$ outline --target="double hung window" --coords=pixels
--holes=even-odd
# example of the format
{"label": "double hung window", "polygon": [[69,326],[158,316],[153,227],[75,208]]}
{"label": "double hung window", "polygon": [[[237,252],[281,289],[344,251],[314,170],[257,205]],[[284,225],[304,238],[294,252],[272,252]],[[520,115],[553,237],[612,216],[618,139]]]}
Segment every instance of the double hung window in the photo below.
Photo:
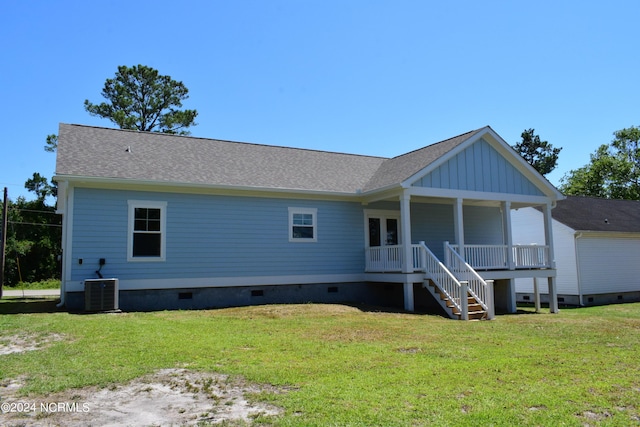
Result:
{"label": "double hung window", "polygon": [[164,261],[166,249],[166,202],[142,201],[129,201],[128,261]]}
{"label": "double hung window", "polygon": [[313,208],[289,208],[289,242],[317,242],[317,209]]}

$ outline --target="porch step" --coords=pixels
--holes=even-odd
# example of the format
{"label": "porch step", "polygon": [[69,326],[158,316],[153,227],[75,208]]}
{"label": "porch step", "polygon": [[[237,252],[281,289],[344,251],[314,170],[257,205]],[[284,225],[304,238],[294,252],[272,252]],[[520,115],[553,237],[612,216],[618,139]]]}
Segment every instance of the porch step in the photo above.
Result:
{"label": "porch step", "polygon": [[[424,281],[427,282],[430,289],[431,289],[433,294],[437,294],[446,308],[445,310],[450,314],[450,317],[460,320],[462,317],[460,310],[456,308],[454,302],[449,299],[446,294],[439,289],[432,281],[428,279]],[[488,314],[482,307],[482,305],[472,296],[470,294],[467,298],[468,308],[468,320],[480,320],[488,318]]]}

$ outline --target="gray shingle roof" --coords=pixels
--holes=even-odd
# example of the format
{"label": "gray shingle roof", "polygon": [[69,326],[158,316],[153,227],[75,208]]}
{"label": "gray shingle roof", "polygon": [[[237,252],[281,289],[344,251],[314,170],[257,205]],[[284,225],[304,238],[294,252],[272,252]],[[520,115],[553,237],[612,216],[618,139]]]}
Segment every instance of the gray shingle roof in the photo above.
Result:
{"label": "gray shingle roof", "polygon": [[368,183],[364,190],[367,191],[386,187],[403,182],[435,161],[483,129],[478,129],[425,147],[393,158],[387,160],[381,165]]}
{"label": "gray shingle roof", "polygon": [[56,169],[56,176],[105,178],[177,184],[296,190],[355,194],[359,191],[371,191],[399,184],[424,168],[481,130],[472,131],[400,156],[389,159],[378,157],[348,154],[172,135],[150,132],[143,132],[76,125],[60,124]]}
{"label": "gray shingle roof", "polygon": [[640,201],[628,200],[617,200],[586,197],[569,196],[564,200],[558,201],[556,207],[552,211],[552,217],[558,221],[577,231],[593,231],[632,232],[640,232]]}
{"label": "gray shingle roof", "polygon": [[60,124],[56,175],[80,176],[219,186],[229,186],[353,193],[362,188],[371,176],[383,162],[383,158],[215,140],[155,133]]}

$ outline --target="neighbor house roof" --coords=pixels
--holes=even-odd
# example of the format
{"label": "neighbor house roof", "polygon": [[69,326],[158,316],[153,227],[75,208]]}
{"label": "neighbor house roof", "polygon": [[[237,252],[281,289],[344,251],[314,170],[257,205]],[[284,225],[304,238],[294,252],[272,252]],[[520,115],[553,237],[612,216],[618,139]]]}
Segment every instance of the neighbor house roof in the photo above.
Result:
{"label": "neighbor house roof", "polygon": [[640,201],[630,200],[619,200],[572,196],[567,196],[566,200],[560,200],[552,211],[552,217],[556,220],[577,231],[618,232],[640,232]]}
{"label": "neighbor house roof", "polygon": [[200,138],[195,137],[67,124],[60,124],[56,173],[57,179],[86,178],[122,180],[136,182],[236,188],[244,188],[349,194],[368,193],[399,186],[465,142],[474,143],[472,138],[484,133],[493,133],[490,127],[483,127],[393,158],[387,158]]}

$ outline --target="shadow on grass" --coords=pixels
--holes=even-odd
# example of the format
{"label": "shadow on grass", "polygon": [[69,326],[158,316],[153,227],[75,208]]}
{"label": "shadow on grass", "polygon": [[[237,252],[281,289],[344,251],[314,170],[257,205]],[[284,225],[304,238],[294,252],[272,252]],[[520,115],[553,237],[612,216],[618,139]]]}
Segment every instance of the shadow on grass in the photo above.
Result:
{"label": "shadow on grass", "polygon": [[34,298],[12,297],[4,297],[0,302],[0,315],[9,314],[43,313],[48,313],[65,312],[65,309],[56,307],[59,300],[58,298]]}
{"label": "shadow on grass", "polygon": [[[519,303],[517,304],[517,308],[516,312],[512,313],[500,311],[501,312],[496,312],[496,315],[504,316],[519,315],[544,314],[550,314],[549,309],[548,303],[541,304],[541,312],[536,312],[534,303]],[[577,306],[560,304],[558,308],[561,310],[577,310],[581,308]]]}
{"label": "shadow on grass", "polygon": [[356,308],[362,312],[371,313],[405,314],[406,315],[422,315],[437,316],[447,318],[446,312],[439,306],[436,307],[416,305],[414,311],[408,311],[401,307],[374,305],[362,303],[343,302],[339,304]]}

